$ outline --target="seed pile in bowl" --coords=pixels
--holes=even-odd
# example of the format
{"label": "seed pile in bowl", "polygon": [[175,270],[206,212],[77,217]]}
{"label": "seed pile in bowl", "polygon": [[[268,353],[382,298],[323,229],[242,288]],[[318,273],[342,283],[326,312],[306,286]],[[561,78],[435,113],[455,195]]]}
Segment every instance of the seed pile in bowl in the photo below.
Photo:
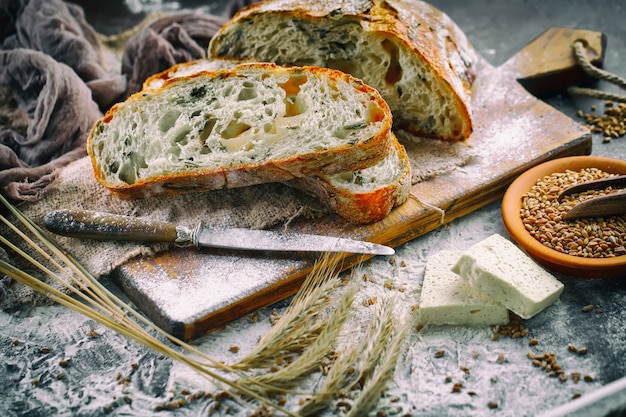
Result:
{"label": "seed pile in bowl", "polygon": [[573,256],[589,258],[604,258],[626,255],[626,216],[614,216],[603,218],[584,218],[568,221],[562,219],[565,215],[575,204],[593,197],[622,191],[611,187],[601,190],[592,190],[566,196],[558,202],[557,197],[565,189],[579,183],[605,178],[613,175],[596,168],[586,168],[579,171],[568,170],[543,177],[522,197],[521,219],[527,231],[542,244],[554,250]]}

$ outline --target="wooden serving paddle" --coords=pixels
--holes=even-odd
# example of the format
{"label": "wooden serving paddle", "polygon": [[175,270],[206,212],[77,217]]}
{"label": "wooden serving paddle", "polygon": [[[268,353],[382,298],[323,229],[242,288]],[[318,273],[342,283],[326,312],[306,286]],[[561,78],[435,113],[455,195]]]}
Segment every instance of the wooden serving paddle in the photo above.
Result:
{"label": "wooden serving paddle", "polygon": [[607,40],[604,33],[586,30],[552,27],[541,34],[499,68],[510,73],[514,76],[521,85],[533,95],[538,97],[554,95],[565,91],[572,86],[589,86],[598,80],[585,72],[577,63],[572,50],[575,42],[580,41],[584,46],[587,58],[590,64],[601,68],[604,62]]}
{"label": "wooden serving paddle", "polygon": [[[591,153],[591,134],[588,128],[536,97],[564,90],[569,86],[590,81],[586,75],[580,72],[572,54],[573,41],[583,40],[590,59],[598,65],[602,64],[606,39],[602,33],[552,27],[500,67],[494,67],[480,57],[478,64],[478,75],[472,90],[474,132],[465,142],[477,153],[474,159],[460,169],[416,183],[411,188],[411,198],[381,221],[370,225],[355,225],[333,215],[318,219],[296,219],[288,225],[293,232],[330,235],[373,242],[395,247],[438,228],[502,197],[511,182],[528,169],[549,159]],[[259,255],[255,254],[218,253],[214,251],[176,250],[130,261],[116,270],[116,281],[133,302],[160,327],[184,339],[193,338],[261,308],[269,306],[295,293],[315,264],[316,258]],[[364,260],[367,256],[347,255],[337,261],[343,270]]]}

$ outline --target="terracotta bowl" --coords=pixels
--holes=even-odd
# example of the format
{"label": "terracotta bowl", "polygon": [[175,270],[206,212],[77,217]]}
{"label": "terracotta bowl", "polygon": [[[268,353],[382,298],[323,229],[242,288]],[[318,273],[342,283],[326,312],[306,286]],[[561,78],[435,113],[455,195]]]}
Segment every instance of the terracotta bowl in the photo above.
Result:
{"label": "terracotta bowl", "polygon": [[520,214],[522,196],[532,188],[540,178],[553,173],[594,167],[609,173],[626,174],[626,161],[604,157],[586,156],[575,156],[562,158],[546,162],[530,169],[518,177],[507,190],[502,200],[502,217],[506,228],[513,239],[537,262],[549,270],[580,278],[602,279],[607,278],[626,278],[626,255],[609,258],[586,258],[565,254],[544,246],[525,229]]}

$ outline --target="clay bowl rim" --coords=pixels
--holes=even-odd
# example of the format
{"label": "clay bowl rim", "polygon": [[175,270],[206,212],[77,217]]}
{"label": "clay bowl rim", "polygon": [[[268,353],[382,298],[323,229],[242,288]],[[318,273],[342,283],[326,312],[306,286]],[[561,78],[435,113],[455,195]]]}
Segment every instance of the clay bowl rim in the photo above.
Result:
{"label": "clay bowl rim", "polygon": [[536,261],[552,271],[560,272],[572,276],[586,278],[613,278],[626,275],[626,255],[609,258],[584,258],[565,254],[544,246],[527,232],[519,214],[521,207],[521,198],[540,178],[553,173],[594,167],[610,173],[626,174],[626,161],[613,158],[594,156],[574,156],[555,159],[545,162],[527,170],[512,182],[505,193],[502,202],[502,218],[505,226],[512,238],[530,254]]}

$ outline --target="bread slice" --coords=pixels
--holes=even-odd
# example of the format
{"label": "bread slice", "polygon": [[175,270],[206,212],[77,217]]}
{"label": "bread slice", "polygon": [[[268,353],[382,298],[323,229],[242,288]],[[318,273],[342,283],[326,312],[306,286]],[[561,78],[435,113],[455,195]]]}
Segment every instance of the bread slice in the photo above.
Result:
{"label": "bread slice", "polygon": [[241,10],[218,31],[211,41],[208,53],[210,57],[239,57],[292,65],[310,65],[337,69],[351,74],[378,90],[391,108],[396,126],[420,135],[450,140],[461,140],[469,137],[472,131],[472,121],[470,113],[471,85],[475,77],[476,55],[466,36],[448,16],[427,3],[416,0],[390,0],[386,1],[354,0],[313,2],[306,0],[268,0],[253,4]]}
{"label": "bread slice", "polygon": [[513,243],[500,235],[495,234],[474,245],[464,252],[452,269],[469,282],[473,288],[491,297],[508,308],[523,319],[528,319],[540,312],[557,301],[565,286],[551,274],[536,263]]}
{"label": "bread slice", "polygon": [[311,175],[326,175],[361,169],[377,163],[387,155],[392,144],[391,126],[392,120],[389,108],[377,91],[359,80],[341,72],[318,67],[297,67],[285,68],[266,63],[262,64],[243,64],[231,69],[199,73],[166,81],[161,88],[154,91],[141,91],[112,107],[94,126],[88,139],[88,150],[97,180],[113,192],[123,197],[136,198],[157,194],[232,188],[267,182],[278,182]]}
{"label": "bread slice", "polygon": [[345,172],[331,175],[325,175],[300,178],[286,182],[287,185],[312,194],[328,204],[333,211],[351,222],[363,224],[372,223],[383,219],[396,207],[404,203],[408,198],[411,185],[411,171],[409,159],[404,147],[398,141],[394,135],[392,148],[388,155],[376,165],[361,170]]}
{"label": "bread slice", "polygon": [[462,252],[443,250],[429,257],[426,264],[419,305],[419,325],[488,325],[507,324],[509,320],[509,312],[507,308],[490,297],[472,288],[466,280],[451,270],[461,256]]}
{"label": "bread slice", "polygon": [[[364,224],[376,222],[387,216],[393,208],[402,204],[408,199],[411,183],[411,171],[409,158],[404,148],[393,134],[391,150],[383,160],[372,166],[356,171],[349,171],[331,175],[324,175],[299,178],[285,182],[285,184],[313,195],[323,201],[334,211],[351,222]],[[167,81],[175,78],[188,76],[203,71],[216,71],[237,66],[243,62],[238,59],[201,59],[178,64],[147,79],[143,86],[144,91],[157,90]]]}

